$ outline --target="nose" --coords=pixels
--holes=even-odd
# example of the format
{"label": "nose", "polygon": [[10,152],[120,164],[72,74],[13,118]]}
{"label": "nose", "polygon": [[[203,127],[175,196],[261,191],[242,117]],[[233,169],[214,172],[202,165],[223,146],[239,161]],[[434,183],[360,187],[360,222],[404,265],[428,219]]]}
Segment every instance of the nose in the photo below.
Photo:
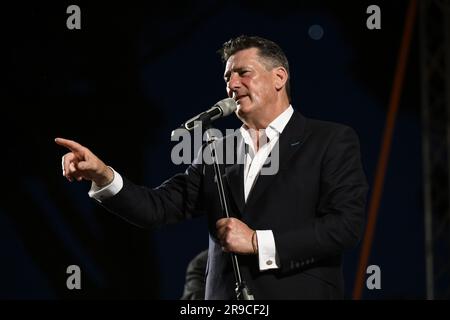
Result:
{"label": "nose", "polygon": [[229,80],[227,84],[227,90],[230,96],[234,92],[239,88],[240,88],[241,84],[239,77],[240,76],[236,73],[231,73]]}

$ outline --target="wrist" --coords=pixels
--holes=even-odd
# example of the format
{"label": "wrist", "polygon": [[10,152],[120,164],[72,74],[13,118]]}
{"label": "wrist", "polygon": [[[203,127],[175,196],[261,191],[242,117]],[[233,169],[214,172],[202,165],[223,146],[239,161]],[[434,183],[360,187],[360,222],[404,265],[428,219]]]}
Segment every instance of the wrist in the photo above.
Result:
{"label": "wrist", "polygon": [[99,187],[103,187],[109,184],[113,181],[114,177],[114,174],[111,168],[105,165],[105,169],[102,171],[104,171],[96,181],[94,181],[97,186]]}

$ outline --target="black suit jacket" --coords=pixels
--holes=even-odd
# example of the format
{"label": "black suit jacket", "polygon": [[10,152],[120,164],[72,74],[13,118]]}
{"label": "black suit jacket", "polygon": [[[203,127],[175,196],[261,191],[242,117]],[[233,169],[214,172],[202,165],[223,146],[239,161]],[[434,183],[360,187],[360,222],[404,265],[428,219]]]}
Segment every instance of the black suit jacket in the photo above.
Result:
{"label": "black suit jacket", "polygon": [[[279,138],[279,169],[276,175],[259,175],[246,201],[244,201],[243,168],[242,162],[220,165],[232,215],[242,220],[252,229],[273,231],[278,257],[281,267],[275,270],[260,271],[256,255],[239,256],[239,260],[243,277],[256,299],[343,299],[342,253],[347,249],[354,247],[361,237],[364,225],[364,214],[368,188],[360,159],[360,150],[357,136],[351,128],[339,124],[305,118],[295,111]],[[220,202],[215,183],[213,166],[201,163],[198,158],[186,171],[171,178],[155,189],[138,186],[124,178],[124,185],[120,193],[102,202],[106,208],[135,224],[143,226],[153,226],[174,222],[200,214],[207,214],[209,223],[209,248],[205,290],[207,299],[233,299],[235,283],[229,254],[223,253],[216,237],[215,222],[222,217]],[[244,145],[238,130],[235,135],[225,137],[217,145],[234,139],[237,158],[243,157]]]}

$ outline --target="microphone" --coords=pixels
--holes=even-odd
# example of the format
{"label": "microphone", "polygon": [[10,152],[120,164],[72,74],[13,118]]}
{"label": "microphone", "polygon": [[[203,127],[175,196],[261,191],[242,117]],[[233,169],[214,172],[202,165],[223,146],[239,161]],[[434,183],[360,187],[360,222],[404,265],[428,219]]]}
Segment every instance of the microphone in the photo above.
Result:
{"label": "microphone", "polygon": [[234,112],[237,108],[236,101],[232,98],[226,98],[221,100],[208,110],[197,115],[187,121],[181,125],[181,128],[188,129],[186,130],[191,131],[199,125],[194,122],[208,123],[213,121],[219,118],[227,116]]}

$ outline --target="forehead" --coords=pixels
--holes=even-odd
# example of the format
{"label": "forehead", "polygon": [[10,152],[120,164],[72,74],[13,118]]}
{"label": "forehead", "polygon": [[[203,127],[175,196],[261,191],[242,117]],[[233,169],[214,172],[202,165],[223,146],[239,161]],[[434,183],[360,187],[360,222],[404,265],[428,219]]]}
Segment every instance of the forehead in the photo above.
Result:
{"label": "forehead", "polygon": [[259,49],[255,48],[248,48],[250,49],[245,49],[237,52],[228,58],[225,69],[227,71],[249,65],[260,64],[260,59],[261,59],[258,54]]}

